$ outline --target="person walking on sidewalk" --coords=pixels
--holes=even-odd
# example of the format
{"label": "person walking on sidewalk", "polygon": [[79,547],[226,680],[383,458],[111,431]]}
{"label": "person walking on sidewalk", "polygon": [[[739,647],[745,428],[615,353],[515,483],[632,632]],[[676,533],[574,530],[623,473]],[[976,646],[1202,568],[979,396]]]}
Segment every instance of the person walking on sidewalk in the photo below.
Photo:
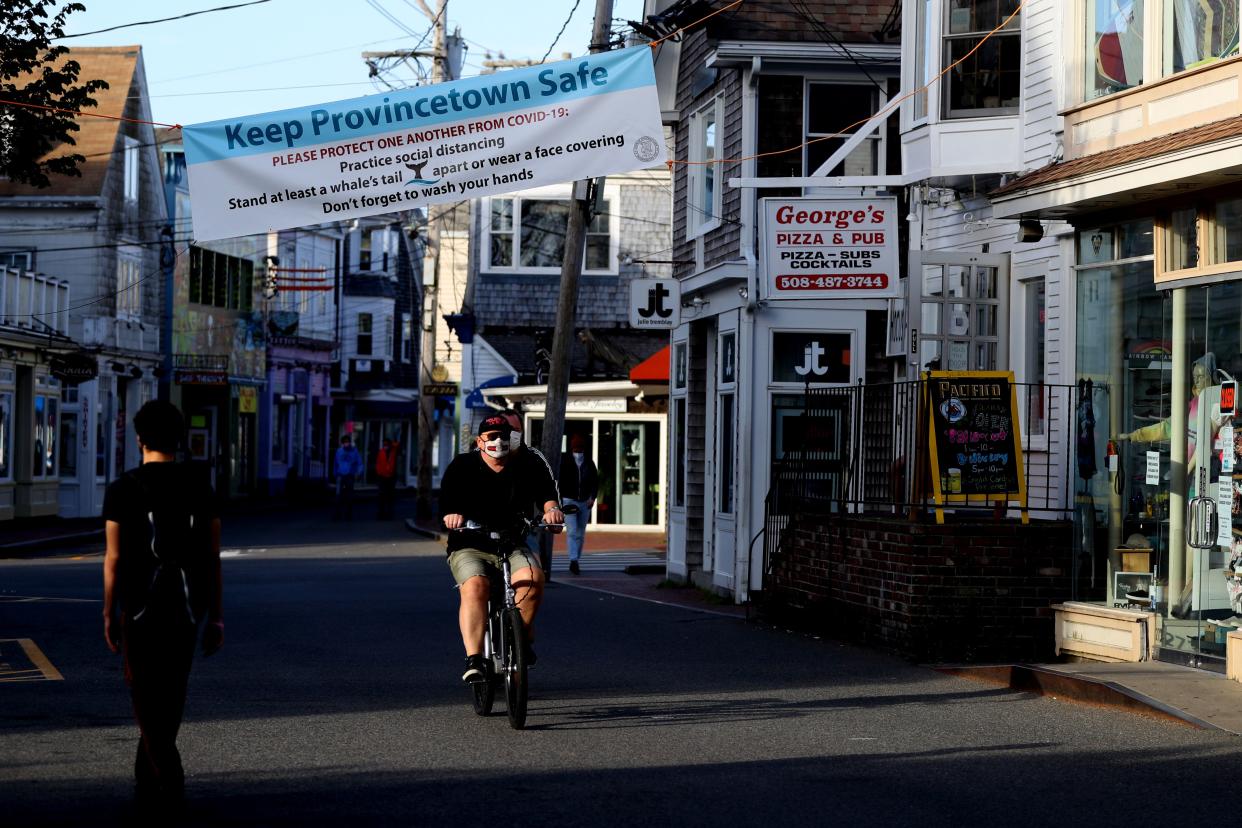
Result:
{"label": "person walking on sidewalk", "polygon": [[335,453],[336,495],[334,519],[352,519],[353,498],[356,479],[363,471],[363,463],[361,455],[352,444],[352,438],[348,435],[343,435],[340,441],[340,446]]}
{"label": "person walking on sidewalk", "polygon": [[382,447],[376,458],[375,468],[379,491],[377,515],[377,519],[392,519],[394,511],[395,492],[399,443],[389,438],[384,438]]}
{"label": "person walking on sidewalk", "polygon": [[584,544],[586,527],[598,493],[599,480],[597,467],[586,453],[587,441],[581,434],[574,434],[570,439],[571,453],[562,457],[559,481],[559,488],[563,503],[577,505],[577,513],[565,515],[568,536],[569,570],[574,575],[580,574],[580,559]]}
{"label": "person walking on sidewalk", "polygon": [[150,401],[132,419],[142,453],[142,465],[123,474],[106,489],[103,511],[106,541],[104,565],[103,625],[106,644],[113,653],[123,652],[124,672],[140,734],[134,766],[137,797],[144,803],[177,808],[184,795],[184,772],[176,742],[183,715],[188,681],[200,621],[207,619],[202,634],[203,654],[212,655],[223,645],[222,580],[220,557],[220,524],[211,487],[199,469],[173,461],[185,427],[180,412],[168,402]]}

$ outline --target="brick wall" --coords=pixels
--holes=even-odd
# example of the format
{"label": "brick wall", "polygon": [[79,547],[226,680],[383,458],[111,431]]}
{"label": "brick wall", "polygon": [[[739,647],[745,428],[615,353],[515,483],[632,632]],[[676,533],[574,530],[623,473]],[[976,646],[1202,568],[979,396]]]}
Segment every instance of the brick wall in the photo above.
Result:
{"label": "brick wall", "polygon": [[1053,656],[1053,616],[1049,606],[1071,598],[1071,525],[1067,522],[1034,522],[1025,527],[1016,521],[946,524],[914,524],[876,518],[798,518],[786,529],[762,593],[765,615],[830,635],[893,650],[920,662],[962,662],[1008,660],[1047,660]]}

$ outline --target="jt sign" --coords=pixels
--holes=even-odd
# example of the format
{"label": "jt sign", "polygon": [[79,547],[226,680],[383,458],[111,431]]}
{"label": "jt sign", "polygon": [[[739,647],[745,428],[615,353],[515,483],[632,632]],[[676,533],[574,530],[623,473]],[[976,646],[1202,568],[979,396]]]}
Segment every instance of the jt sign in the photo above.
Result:
{"label": "jt sign", "polygon": [[681,303],[680,294],[680,283],[674,279],[635,279],[630,282],[630,324],[633,329],[673,329],[679,324]]}

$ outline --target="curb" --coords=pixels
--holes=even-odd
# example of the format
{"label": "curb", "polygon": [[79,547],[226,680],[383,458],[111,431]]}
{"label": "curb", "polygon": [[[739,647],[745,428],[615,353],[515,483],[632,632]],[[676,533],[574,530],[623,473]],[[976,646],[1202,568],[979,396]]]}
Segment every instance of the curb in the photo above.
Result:
{"label": "curb", "polygon": [[634,564],[628,565],[623,568],[623,572],[628,575],[655,574],[665,574],[667,570],[667,565],[663,562],[658,564]]}
{"label": "curb", "polygon": [[1201,729],[1231,732],[1119,683],[1072,675],[1032,665],[1022,664],[969,666],[946,665],[932,666],[938,672],[984,683],[1005,686],[1019,691],[1106,707],[1174,721]]}
{"label": "curb", "polygon": [[420,527],[412,518],[406,518],[405,523],[408,530],[417,535],[428,539],[438,541],[443,539],[442,533]]}

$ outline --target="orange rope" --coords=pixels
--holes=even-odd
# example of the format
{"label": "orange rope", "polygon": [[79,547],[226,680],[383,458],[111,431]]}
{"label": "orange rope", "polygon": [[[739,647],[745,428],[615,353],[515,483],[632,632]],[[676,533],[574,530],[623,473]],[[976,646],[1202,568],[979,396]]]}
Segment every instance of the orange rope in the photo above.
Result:
{"label": "orange rope", "polygon": [[649,43],[653,49],[665,40],[696,26],[717,15],[730,10],[741,4],[744,0],[734,0],[734,2],[715,11],[698,20],[693,22]]}
{"label": "orange rope", "polygon": [[117,121],[165,127],[179,130],[183,127],[179,124],[172,124],[134,119],[101,113],[74,110],[63,108],[4,100],[0,100],[0,104],[21,107],[38,109],[65,113],[77,116],[88,116],[108,119]]}
{"label": "orange rope", "polygon": [[785,149],[768,151],[748,156],[699,161],[680,160],[670,159],[666,161],[670,171],[674,163],[689,166],[731,163],[735,163],[784,154],[798,150],[817,142],[836,139],[854,129],[890,113],[894,106],[928,89],[931,85],[940,81],[943,76],[963,62],[981,48],[983,44],[995,34],[1006,27],[1022,10],[1026,0],[1022,0],[1008,17],[981,39],[978,44],[960,58],[947,66],[925,85],[889,102],[876,113],[845,127],[837,134],[815,138]]}

